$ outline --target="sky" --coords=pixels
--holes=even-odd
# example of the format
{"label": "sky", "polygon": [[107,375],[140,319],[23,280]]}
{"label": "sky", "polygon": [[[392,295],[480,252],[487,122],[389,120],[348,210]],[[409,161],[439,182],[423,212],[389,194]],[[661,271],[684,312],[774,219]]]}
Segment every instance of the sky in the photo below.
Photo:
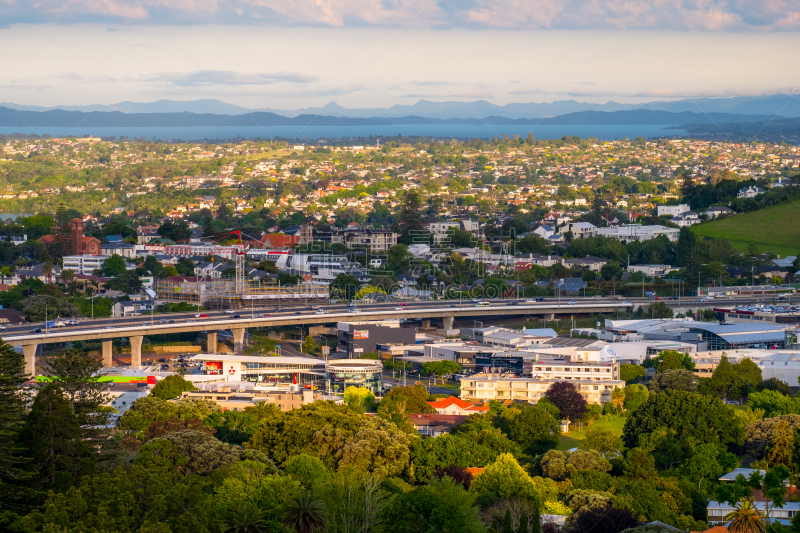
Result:
{"label": "sky", "polygon": [[42,106],[111,104],[122,101],[191,100],[211,97],[243,108],[298,109],[336,103],[344,107],[385,107],[425,100],[489,101],[496,104],[565,100],[635,102],[703,97],[748,96],[799,92],[800,74],[793,61],[800,47],[800,0],[447,0],[0,0],[0,47],[4,50],[0,78],[0,102]]}

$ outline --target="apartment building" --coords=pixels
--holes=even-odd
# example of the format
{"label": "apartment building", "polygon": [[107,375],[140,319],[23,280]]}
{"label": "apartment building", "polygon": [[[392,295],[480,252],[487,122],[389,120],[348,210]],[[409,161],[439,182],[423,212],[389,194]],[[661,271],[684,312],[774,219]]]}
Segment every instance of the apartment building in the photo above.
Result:
{"label": "apartment building", "polygon": [[[501,401],[508,400],[526,401],[532,404],[537,403],[545,394],[549,387],[555,383],[565,381],[564,379],[546,379],[506,377],[493,375],[475,375],[461,380],[461,400],[480,400],[484,401],[497,400]],[[611,401],[611,393],[616,388],[625,388],[625,382],[621,380],[594,381],[590,379],[574,379],[569,381],[581,393],[588,403],[599,404],[604,404]]]}
{"label": "apartment building", "polygon": [[362,247],[372,253],[378,253],[387,251],[388,249],[397,244],[398,234],[388,230],[350,228],[342,230],[333,228],[328,232],[319,233],[317,238],[322,241],[328,242],[331,244],[343,244],[350,248],[355,247]]}
{"label": "apartment building", "polygon": [[338,405],[343,403],[342,397],[324,395],[321,391],[315,391],[311,389],[285,390],[278,391],[250,390],[235,390],[231,387],[220,387],[215,390],[184,391],[181,398],[186,398],[212,400],[220,406],[223,410],[240,411],[247,407],[254,406],[260,402],[264,402],[277,405],[283,411],[288,411],[319,400],[335,401]]}
{"label": "apartment building", "polygon": [[77,274],[91,275],[94,269],[102,269],[104,261],[109,258],[107,256],[97,255],[72,255],[63,257],[63,270],[70,270]]}
{"label": "apartment building", "polygon": [[534,362],[531,369],[531,377],[542,380],[571,381],[620,381],[620,365],[616,362],[611,363],[603,362],[572,362],[568,360],[545,360]]}
{"label": "apartment building", "polygon": [[630,224],[618,227],[596,228],[596,235],[613,238],[625,243],[648,240],[665,234],[671,242],[677,242],[680,231],[678,228],[671,228],[660,225],[656,225],[644,226],[636,224]]}

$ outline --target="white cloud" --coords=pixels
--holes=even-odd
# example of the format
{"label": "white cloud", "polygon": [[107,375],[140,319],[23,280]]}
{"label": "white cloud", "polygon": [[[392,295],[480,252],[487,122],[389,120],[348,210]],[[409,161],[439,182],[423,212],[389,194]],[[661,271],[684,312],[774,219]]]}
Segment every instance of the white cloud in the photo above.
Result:
{"label": "white cloud", "polygon": [[208,85],[266,85],[283,82],[298,83],[309,83],[319,81],[317,76],[288,72],[266,73],[242,73],[230,71],[211,70],[182,73],[159,73],[146,77],[144,81],[155,82],[164,82],[183,87],[187,86]]}
{"label": "white cloud", "polygon": [[485,0],[462,2],[449,0],[255,0],[76,0],[5,0],[7,5],[0,17],[0,23],[31,22],[97,22],[102,21],[169,24],[181,23],[188,24],[227,23],[302,26],[353,27],[373,26],[392,27],[531,29],[658,29],[718,31],[724,30],[767,31],[773,30],[790,31],[800,29],[800,0]]}

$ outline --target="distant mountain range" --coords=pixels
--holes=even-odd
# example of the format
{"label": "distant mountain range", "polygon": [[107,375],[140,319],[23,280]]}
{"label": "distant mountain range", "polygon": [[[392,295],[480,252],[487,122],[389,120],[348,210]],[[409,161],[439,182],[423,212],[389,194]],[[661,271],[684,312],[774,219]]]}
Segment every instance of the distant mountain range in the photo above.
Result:
{"label": "distant mountain range", "polygon": [[434,119],[478,119],[493,116],[517,119],[546,117],[550,118],[587,111],[611,112],[640,110],[661,111],[676,113],[692,112],[697,113],[727,113],[739,115],[778,115],[784,117],[800,117],[800,100],[790,95],[777,94],[757,97],[710,98],[687,99],[676,101],[656,101],[638,104],[625,104],[614,102],[599,104],[567,100],[544,103],[516,103],[499,106],[483,100],[468,102],[449,101],[441,102],[421,100],[412,105],[397,105],[387,108],[344,108],[335,103],[325,106],[291,110],[272,108],[250,109],[213,99],[186,101],[162,100],[146,103],[140,103],[128,101],[105,105],[40,107],[12,104],[4,104],[8,108],[26,111],[42,112],[56,110],[89,112],[117,112],[129,114],[152,113],[185,113],[227,115],[240,115],[258,112],[271,113],[285,117],[298,117],[304,115],[315,115],[348,118],[403,118],[411,116]]}
{"label": "distant mountain range", "polygon": [[180,112],[125,113],[118,111],[96,111],[90,112],[61,110],[33,111],[0,107],[0,127],[152,127],[291,126],[340,126],[445,124],[540,125],[664,125],[762,122],[770,120],[773,116],[764,114],[700,113],[687,111],[673,112],[658,110],[632,110],[608,112],[598,111],[582,111],[545,118],[513,118],[492,115],[479,118],[436,118],[413,115],[397,117],[340,117],[312,114],[307,114],[291,117],[269,112],[253,112],[238,115]]}

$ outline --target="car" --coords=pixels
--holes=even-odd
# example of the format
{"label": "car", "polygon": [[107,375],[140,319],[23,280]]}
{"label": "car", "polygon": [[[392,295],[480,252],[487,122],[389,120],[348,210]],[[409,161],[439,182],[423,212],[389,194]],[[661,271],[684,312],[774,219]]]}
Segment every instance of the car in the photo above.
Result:
{"label": "car", "polygon": [[167,359],[165,358],[159,358],[157,361],[157,362],[162,363],[166,363],[167,361]]}
{"label": "car", "polygon": [[209,315],[205,314],[197,314],[196,313],[195,318],[209,318]]}
{"label": "car", "polygon": [[163,370],[167,370],[169,369],[169,365],[167,364],[162,364],[160,368]]}
{"label": "car", "polygon": [[42,333],[42,329],[40,328],[35,328],[30,331],[32,333]]}
{"label": "car", "polygon": [[66,322],[69,325],[77,325],[79,324],[78,320],[74,319],[67,319]]}
{"label": "car", "polygon": [[324,314],[327,312],[324,309],[320,308],[319,307],[316,311],[316,314]]}
{"label": "car", "polygon": [[710,301],[709,298],[704,298],[700,299],[700,302],[706,302]]}
{"label": "car", "polygon": [[260,315],[260,318],[266,318],[272,316],[268,313],[264,313]]}
{"label": "car", "polygon": [[110,326],[107,326],[103,329],[115,329],[115,326],[113,325],[108,325]]}
{"label": "car", "polygon": [[507,305],[511,306],[515,306],[519,305],[519,302],[517,301],[509,301]]}
{"label": "car", "polygon": [[407,307],[401,307],[399,306],[395,308],[395,310],[400,311],[408,310],[407,309]]}
{"label": "car", "polygon": [[660,298],[658,296],[654,296],[654,300],[659,300]]}
{"label": "car", "polygon": [[196,321],[192,319],[190,319],[185,322],[187,323],[196,323]]}
{"label": "car", "polygon": [[535,303],[538,301],[535,299],[528,299],[523,303]]}
{"label": "car", "polygon": [[619,300],[623,300],[626,298],[623,296],[619,296],[615,299]]}
{"label": "car", "polygon": [[160,319],[158,322],[158,324],[166,324],[169,322],[165,319]]}
{"label": "car", "polygon": [[299,312],[294,312],[293,315],[296,316],[302,315],[302,313],[298,311]]}
{"label": "car", "polygon": [[0,324],[0,330],[2,330],[6,329],[7,326],[6,326],[2,324]]}
{"label": "car", "polygon": [[175,320],[170,319],[165,323],[170,324],[174,324],[175,322]]}
{"label": "car", "polygon": [[237,318],[241,318],[242,317],[238,314],[234,314],[233,313],[232,318],[237,319]]}
{"label": "car", "polygon": [[570,300],[568,303],[568,305],[575,305],[579,303],[575,300]]}
{"label": "car", "polygon": [[348,309],[348,313],[359,313],[360,311],[361,310],[355,307],[352,307]]}
{"label": "car", "polygon": [[284,310],[283,309],[285,308],[281,305],[279,305],[274,308],[278,311]]}
{"label": "car", "polygon": [[457,306],[453,304],[452,304],[447,307],[451,308],[456,308]]}
{"label": "car", "polygon": [[227,314],[231,314],[235,313],[235,311],[231,309],[230,309],[223,311]]}
{"label": "car", "polygon": [[629,305],[632,303],[628,300],[626,300],[621,303],[624,305]]}

